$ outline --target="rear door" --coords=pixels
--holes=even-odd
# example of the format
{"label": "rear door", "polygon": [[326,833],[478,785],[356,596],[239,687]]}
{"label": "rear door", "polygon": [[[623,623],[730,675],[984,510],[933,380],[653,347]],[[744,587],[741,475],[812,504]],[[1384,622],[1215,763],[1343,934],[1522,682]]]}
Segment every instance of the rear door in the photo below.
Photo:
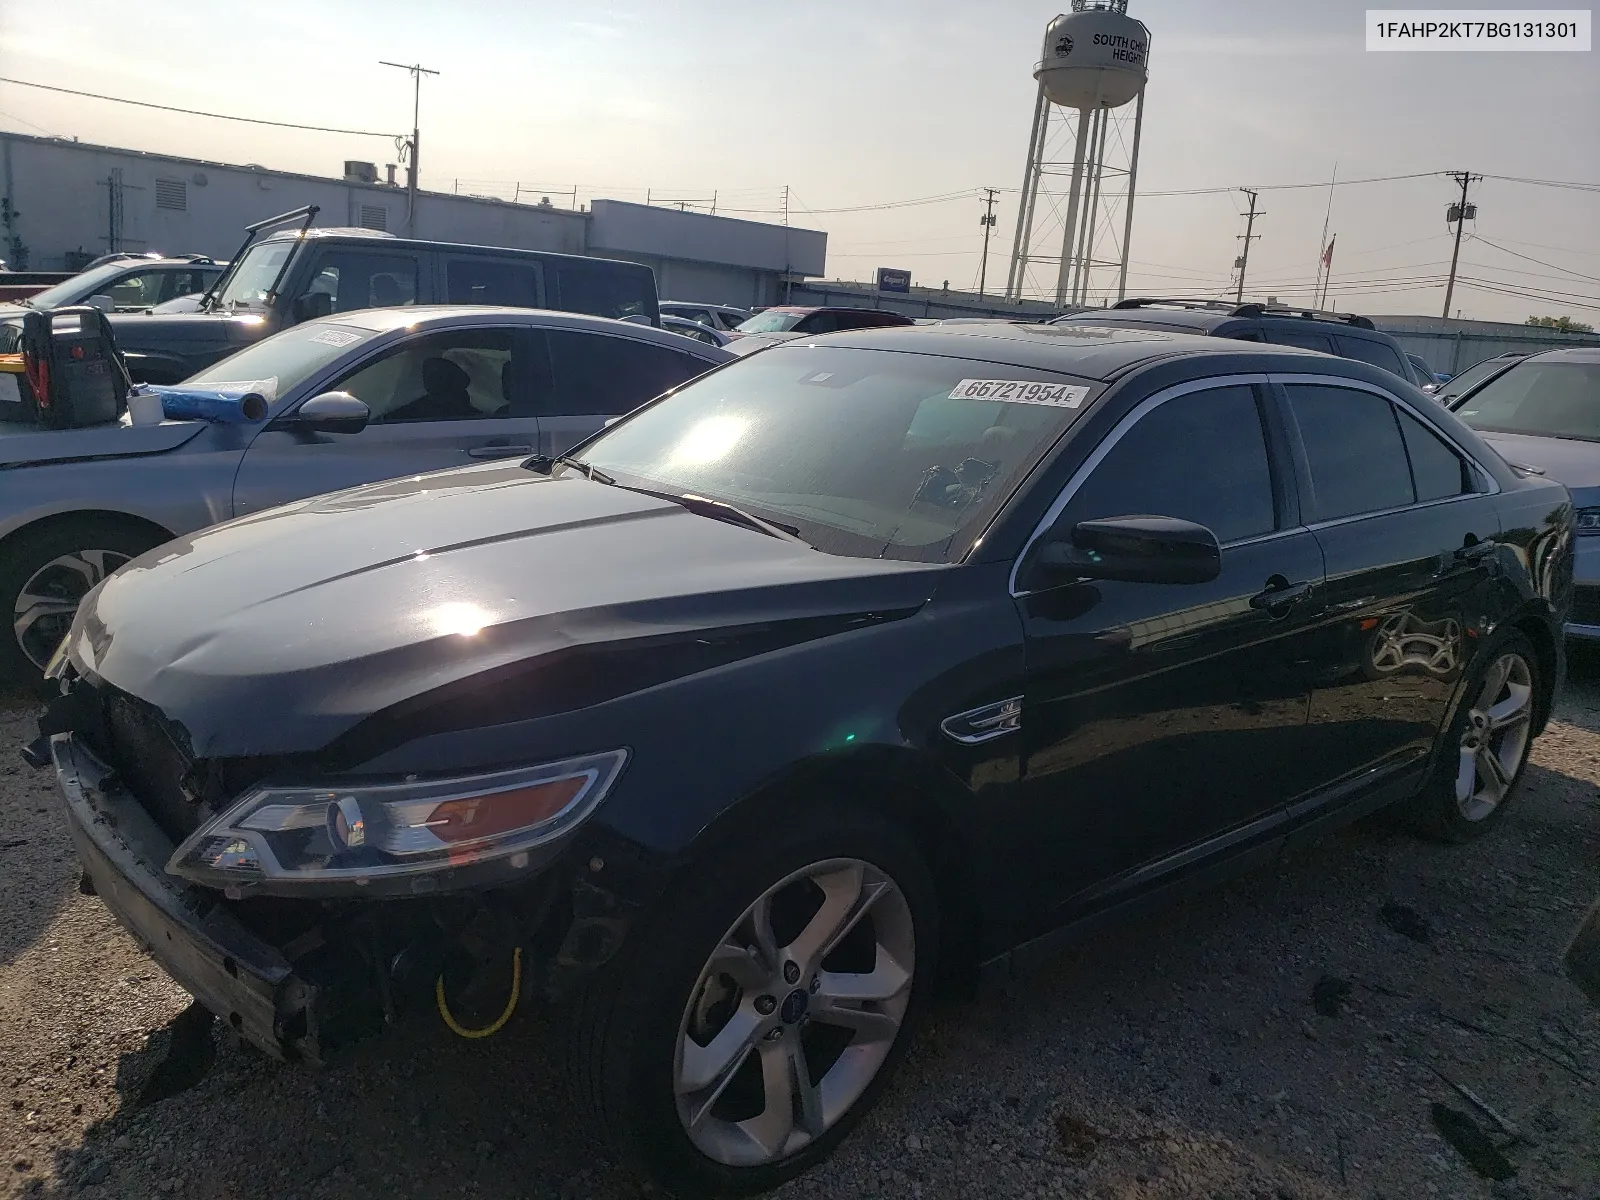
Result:
{"label": "rear door", "polygon": [[1302,506],[1326,561],[1322,624],[1316,648],[1317,677],[1312,696],[1307,746],[1319,779],[1374,783],[1416,767],[1429,753],[1486,612],[1496,611],[1488,596],[1499,573],[1499,519],[1491,481],[1420,412],[1378,388],[1343,378],[1284,377],[1280,381],[1290,436],[1294,440]]}
{"label": "rear door", "polygon": [[349,392],[368,404],[374,416],[366,429],[354,434],[313,433],[294,429],[287,421],[274,423],[256,437],[245,454],[234,488],[234,515],[242,515],[299,498],[393,477],[466,465],[480,460],[532,455],[539,441],[539,421],[530,398],[528,332],[518,327],[479,327],[416,335],[361,362],[326,389]]}
{"label": "rear door", "polygon": [[623,415],[662,393],[710,369],[710,363],[686,350],[669,349],[643,340],[609,334],[562,329],[536,331],[532,372],[539,420],[539,452],[554,457],[601,429],[608,420]]}

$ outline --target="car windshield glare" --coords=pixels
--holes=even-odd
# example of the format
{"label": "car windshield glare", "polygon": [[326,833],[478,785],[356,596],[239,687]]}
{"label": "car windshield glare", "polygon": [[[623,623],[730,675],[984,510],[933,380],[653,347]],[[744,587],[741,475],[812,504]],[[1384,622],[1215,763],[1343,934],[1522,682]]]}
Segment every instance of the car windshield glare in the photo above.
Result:
{"label": "car windshield glare", "polygon": [[1052,371],[902,352],[798,345],[778,347],[713,373],[631,416],[577,452],[584,462],[625,483],[726,501],[790,527],[818,549],[843,555],[939,562],[959,561],[1009,495],[1080,412],[1090,384]]}
{"label": "car windshield glare", "polygon": [[292,253],[295,242],[281,240],[257,243],[242,256],[236,269],[231,272],[215,296],[215,305],[222,310],[264,308],[269,293],[287,257]]}
{"label": "car windshield glare", "polygon": [[1600,442],[1600,363],[1532,360],[1520,362],[1470,396],[1455,413],[1469,425],[1478,430]]}
{"label": "car windshield glare", "polygon": [[1496,372],[1507,368],[1507,362],[1499,358],[1486,360],[1466,369],[1441,386],[1441,398],[1448,399],[1462,395]]}
{"label": "car windshield glare", "polygon": [[791,331],[803,318],[805,314],[789,312],[769,311],[755,315],[736,326],[740,333],[779,333]]}
{"label": "car windshield glare", "polygon": [[261,391],[270,402],[294,389],[355,346],[377,336],[372,330],[323,322],[310,322],[278,333],[223,359],[184,381],[184,386],[215,388],[245,383],[255,385],[252,390]]}

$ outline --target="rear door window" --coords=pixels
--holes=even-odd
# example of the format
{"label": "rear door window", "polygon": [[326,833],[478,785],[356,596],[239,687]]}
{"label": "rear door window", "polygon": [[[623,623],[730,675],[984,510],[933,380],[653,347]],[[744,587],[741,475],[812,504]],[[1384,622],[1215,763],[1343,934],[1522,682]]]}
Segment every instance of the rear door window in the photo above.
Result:
{"label": "rear door window", "polygon": [[1174,398],[1156,407],[1119,439],[1065,506],[1064,519],[1067,523],[1129,515],[1159,515],[1197,522],[1208,528],[1224,543],[1271,532],[1276,526],[1273,487],[1266,441],[1254,389],[1242,385],[1210,389]]}
{"label": "rear door window", "polygon": [[473,256],[446,258],[446,295],[448,303],[534,308],[543,307],[543,277],[541,264],[533,260],[502,260]]}
{"label": "rear door window", "polygon": [[1393,407],[1388,400],[1374,393],[1339,387],[1292,384],[1286,386],[1289,408],[1298,427],[1309,469],[1311,488],[1308,520],[1325,521],[1409,505],[1415,498],[1406,447]]}
{"label": "rear door window", "polygon": [[1365,362],[1383,369],[1407,381],[1411,381],[1398,353],[1388,345],[1378,340],[1342,334],[1335,336],[1336,345],[1341,356]]}
{"label": "rear door window", "polygon": [[1333,342],[1326,334],[1315,330],[1304,329],[1282,324],[1268,325],[1264,330],[1265,340],[1270,343],[1334,354]]}
{"label": "rear door window", "polygon": [[543,403],[552,415],[584,414],[621,415],[706,370],[710,365],[696,356],[631,338],[566,330],[547,330],[552,390]]}

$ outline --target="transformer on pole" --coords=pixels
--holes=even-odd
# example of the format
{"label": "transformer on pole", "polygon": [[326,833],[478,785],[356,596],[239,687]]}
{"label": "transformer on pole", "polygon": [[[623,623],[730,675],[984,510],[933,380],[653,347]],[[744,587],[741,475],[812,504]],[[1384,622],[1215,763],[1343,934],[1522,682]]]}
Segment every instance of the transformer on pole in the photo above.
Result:
{"label": "transformer on pole", "polygon": [[[1057,16],[1046,28],[1042,58],[1034,70],[1038,92],[1005,296],[1012,301],[1043,294],[1060,307],[1124,298],[1150,39],[1146,26],[1126,14],[1127,0],[1073,0],[1071,12]],[[1136,100],[1132,115],[1117,112]]]}

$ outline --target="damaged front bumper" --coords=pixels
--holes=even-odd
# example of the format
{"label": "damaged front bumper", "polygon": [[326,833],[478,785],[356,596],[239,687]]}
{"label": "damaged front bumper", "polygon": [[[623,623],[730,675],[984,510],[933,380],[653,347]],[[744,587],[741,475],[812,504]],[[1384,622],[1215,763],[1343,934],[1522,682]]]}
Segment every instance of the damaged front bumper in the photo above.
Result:
{"label": "damaged front bumper", "polygon": [[80,862],[95,891],[117,919],[170,976],[253,1045],[273,1056],[321,1062],[326,1020],[316,988],[298,978],[282,952],[251,932],[212,893],[172,880],[162,869],[175,846],[134,798],[114,783],[114,774],[71,734],[58,734],[50,740],[50,751]]}
{"label": "damaged front bumper", "polygon": [[[321,1065],[343,1046],[378,1032],[401,1017],[433,1007],[435,980],[450,978],[468,998],[520,949],[524,996],[557,997],[617,953],[635,910],[596,882],[591,871],[601,858],[585,854],[590,876],[576,879],[558,868],[513,891],[414,901],[376,900],[348,906],[288,937],[242,919],[246,906],[165,872],[175,844],[111,768],[101,761],[77,733],[52,735],[48,744],[76,850],[89,883],[120,922],[172,978],[245,1040],[275,1058]],[[297,910],[313,913],[321,902],[294,901]]]}

